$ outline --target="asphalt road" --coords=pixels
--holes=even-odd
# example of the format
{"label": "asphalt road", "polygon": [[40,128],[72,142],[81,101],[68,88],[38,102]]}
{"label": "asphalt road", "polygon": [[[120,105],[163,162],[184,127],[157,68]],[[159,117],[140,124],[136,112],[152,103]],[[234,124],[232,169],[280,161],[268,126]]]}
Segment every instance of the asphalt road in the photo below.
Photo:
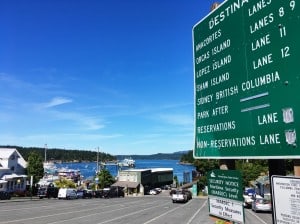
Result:
{"label": "asphalt road", "polygon": [[[139,197],[132,197],[105,199],[86,199],[64,200],[51,199],[10,201],[0,203],[0,224],[78,224],[86,223],[101,224],[191,224],[215,224],[215,219],[209,216],[208,211],[207,199],[194,198],[185,204],[172,202],[170,196],[163,195],[158,195]],[[271,213],[253,213],[251,210],[245,209],[245,223],[256,224],[272,224]]]}

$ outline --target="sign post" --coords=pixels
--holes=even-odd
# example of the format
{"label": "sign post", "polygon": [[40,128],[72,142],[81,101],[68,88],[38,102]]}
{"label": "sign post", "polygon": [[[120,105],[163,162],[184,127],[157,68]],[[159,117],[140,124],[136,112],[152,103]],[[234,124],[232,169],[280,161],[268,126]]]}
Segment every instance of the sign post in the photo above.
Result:
{"label": "sign post", "polygon": [[300,25],[300,7],[295,0],[282,1],[240,0],[227,0],[193,27],[194,68],[195,90],[195,137],[194,158],[228,159],[251,158],[269,159],[300,158],[300,149],[297,143],[297,136],[300,132],[300,120],[295,118],[300,116],[300,104],[297,95],[300,84],[300,71],[299,67],[300,49],[300,33],[295,31]]}

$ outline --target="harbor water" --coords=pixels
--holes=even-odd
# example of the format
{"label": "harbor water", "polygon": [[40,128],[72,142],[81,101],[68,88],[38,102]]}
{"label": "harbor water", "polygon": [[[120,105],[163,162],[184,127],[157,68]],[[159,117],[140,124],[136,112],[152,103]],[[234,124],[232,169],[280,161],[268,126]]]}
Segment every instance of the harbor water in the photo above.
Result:
{"label": "harbor water", "polygon": [[[191,165],[186,165],[180,164],[178,160],[135,160],[135,169],[140,169],[163,168],[172,168],[173,170],[173,175],[177,177],[179,182],[183,182],[185,180],[191,181],[192,179],[192,171],[195,170],[195,167]],[[97,168],[97,163],[95,162],[83,162],[79,163],[63,163],[55,164],[58,169],[63,168],[80,170],[81,174],[82,175],[84,179],[92,179],[95,175]],[[116,177],[118,173],[118,166],[114,165],[108,165],[104,168],[108,169],[112,176]]]}

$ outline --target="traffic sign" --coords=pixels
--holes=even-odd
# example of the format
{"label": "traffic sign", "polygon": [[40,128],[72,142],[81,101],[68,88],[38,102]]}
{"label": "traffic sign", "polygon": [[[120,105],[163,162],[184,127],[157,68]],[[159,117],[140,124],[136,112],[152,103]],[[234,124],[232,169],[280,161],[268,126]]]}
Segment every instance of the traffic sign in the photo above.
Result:
{"label": "traffic sign", "polygon": [[236,170],[213,170],[208,173],[207,177],[208,181],[208,195],[211,196],[220,197],[243,202],[244,201],[242,191],[242,177],[240,171]]}
{"label": "traffic sign", "polygon": [[300,26],[300,4],[294,0],[281,1],[261,0],[227,0],[193,27],[194,68],[195,90],[195,135],[194,158],[226,158],[230,159],[239,158],[300,158],[300,149],[297,143],[297,131],[300,135],[300,121],[296,118],[300,116],[300,104],[298,94],[300,86],[300,70],[299,66],[300,50],[300,32],[295,32]]}
{"label": "traffic sign", "polygon": [[210,215],[216,216],[226,220],[230,220],[235,222],[233,223],[245,223],[245,219],[244,210],[243,206],[241,202],[232,201],[227,199],[222,199],[213,197],[209,197],[209,211]]}
{"label": "traffic sign", "polygon": [[272,189],[274,217],[275,224],[280,223],[300,223],[300,209],[299,211],[300,205],[300,177],[275,176],[271,176],[272,185]]}
{"label": "traffic sign", "polygon": [[242,179],[241,172],[237,170],[212,170],[207,174],[208,184],[209,207],[209,211],[211,215],[217,216],[227,220],[231,220],[240,223],[244,223],[243,193],[242,192]]}

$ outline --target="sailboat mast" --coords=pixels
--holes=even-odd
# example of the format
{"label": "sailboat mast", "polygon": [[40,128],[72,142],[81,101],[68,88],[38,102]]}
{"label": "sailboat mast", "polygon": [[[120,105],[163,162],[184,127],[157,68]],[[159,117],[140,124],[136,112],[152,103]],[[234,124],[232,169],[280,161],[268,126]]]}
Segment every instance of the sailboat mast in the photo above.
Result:
{"label": "sailboat mast", "polygon": [[47,144],[45,144],[44,157],[44,162],[47,162]]}

